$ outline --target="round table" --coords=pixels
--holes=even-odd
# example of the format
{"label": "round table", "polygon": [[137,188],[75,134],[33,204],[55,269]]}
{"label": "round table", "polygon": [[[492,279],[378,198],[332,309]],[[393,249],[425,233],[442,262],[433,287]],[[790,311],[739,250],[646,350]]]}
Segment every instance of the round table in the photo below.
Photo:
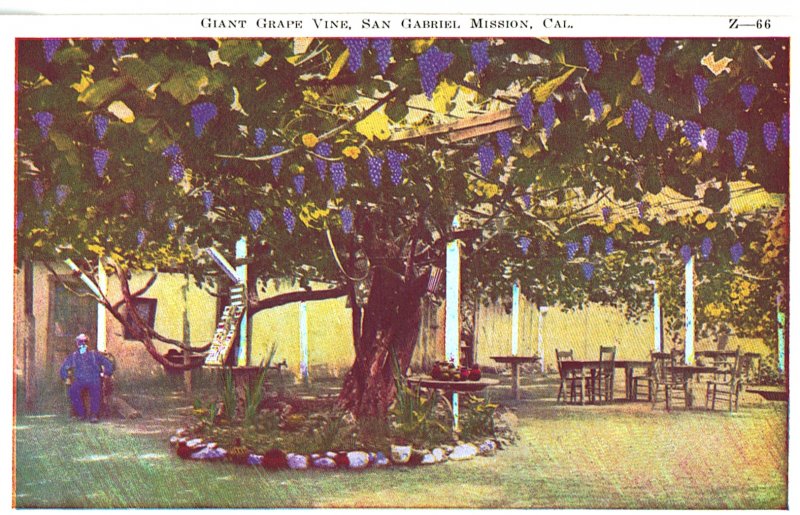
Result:
{"label": "round table", "polygon": [[512,395],[516,401],[520,399],[519,384],[519,365],[527,363],[537,363],[542,359],[537,356],[490,356],[491,359],[499,363],[510,364],[512,368]]}
{"label": "round table", "polygon": [[407,383],[410,387],[417,386],[425,388],[432,388],[442,390],[447,392],[466,393],[480,391],[489,386],[494,386],[500,383],[495,379],[482,379],[478,381],[453,381],[435,380],[431,378],[421,377],[407,377]]}

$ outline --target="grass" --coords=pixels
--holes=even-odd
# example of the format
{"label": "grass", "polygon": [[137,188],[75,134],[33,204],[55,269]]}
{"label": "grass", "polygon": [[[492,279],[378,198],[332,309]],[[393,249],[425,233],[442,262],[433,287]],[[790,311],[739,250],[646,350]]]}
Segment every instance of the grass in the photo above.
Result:
{"label": "grass", "polygon": [[357,507],[630,508],[785,508],[787,504],[787,412],[785,403],[768,403],[748,394],[738,413],[675,410],[670,413],[646,403],[580,407],[556,405],[553,380],[523,384],[523,402],[511,402],[507,383],[493,392],[492,398],[517,407],[520,441],[493,457],[427,467],[366,470],[361,472],[289,471],[271,472],[255,467],[189,462],[177,459],[165,439],[181,423],[173,408],[191,404],[180,396],[147,391],[127,398],[145,413],[139,421],[107,421],[98,425],[71,423],[62,412],[15,418],[15,502],[17,507],[67,507],[71,508],[152,507],[168,508],[191,507]]}

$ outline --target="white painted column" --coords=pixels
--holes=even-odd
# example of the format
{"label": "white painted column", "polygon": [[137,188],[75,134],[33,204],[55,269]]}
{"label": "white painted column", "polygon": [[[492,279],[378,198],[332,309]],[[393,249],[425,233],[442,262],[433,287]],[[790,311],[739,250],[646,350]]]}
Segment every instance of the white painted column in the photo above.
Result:
{"label": "white painted column", "polygon": [[694,364],[694,346],[695,332],[694,309],[694,268],[695,258],[693,255],[685,265],[685,362],[688,364]]}
{"label": "white painted column", "polygon": [[544,315],[548,310],[548,306],[540,306],[538,309],[538,321],[537,334],[538,338],[537,353],[540,358],[540,367],[542,372],[546,371],[545,370],[545,358],[543,350],[543,325]]}
{"label": "white painted column", "polygon": [[515,281],[512,288],[512,319],[511,342],[511,352],[512,356],[516,356],[518,352],[519,332],[519,322],[520,300],[520,291],[519,282]]}
{"label": "white painted column", "polygon": [[301,379],[305,382],[309,382],[308,365],[308,337],[307,314],[307,306],[306,302],[299,302],[299,320],[300,342],[300,371]]}
{"label": "white painted column", "polygon": [[[97,333],[96,337],[97,347],[98,352],[106,352],[107,348],[107,335],[106,314],[106,310],[104,306],[101,302],[97,302]],[[100,292],[103,296],[107,296],[108,290],[108,278],[103,265],[101,256],[98,260],[98,284]]]}
{"label": "white painted column", "polygon": [[660,295],[657,289],[657,285],[654,281],[653,306],[654,328],[654,350],[657,352],[663,352],[664,348],[663,343],[662,318],[660,300]]}
{"label": "white painted column", "polygon": [[[445,329],[445,348],[447,360],[453,362],[457,368],[459,367],[460,349],[460,311],[459,307],[460,295],[460,249],[458,239],[448,242],[446,249],[446,271],[445,276],[446,280]],[[453,429],[457,431],[459,417],[458,394],[453,392],[452,397],[453,418],[454,416]],[[452,226],[456,230],[459,226],[458,216],[455,216]]]}
{"label": "white painted column", "polygon": [[[243,294],[244,296],[244,305],[245,309],[240,323],[239,334],[239,342],[237,356],[237,366],[247,366],[247,349],[249,344],[247,330],[247,320],[248,316],[247,307],[247,297],[248,293],[247,288],[248,280],[247,276],[248,272],[246,263],[236,267],[236,274],[244,286]],[[235,251],[235,256],[237,260],[244,259],[247,257],[247,242],[246,237],[242,237],[237,241]]]}
{"label": "white painted column", "polygon": [[785,326],[786,318],[785,313],[782,312],[780,308],[780,294],[777,299],[777,322],[778,356],[778,369],[780,372],[784,372],[785,348]]}

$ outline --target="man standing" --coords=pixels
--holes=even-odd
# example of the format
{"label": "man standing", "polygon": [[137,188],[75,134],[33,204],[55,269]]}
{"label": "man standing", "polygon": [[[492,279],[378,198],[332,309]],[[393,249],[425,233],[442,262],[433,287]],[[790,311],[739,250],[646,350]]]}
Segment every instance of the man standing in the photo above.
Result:
{"label": "man standing", "polygon": [[114,372],[114,365],[100,352],[87,350],[89,338],[85,334],[81,334],[76,337],[75,341],[78,349],[67,357],[61,367],[60,372],[62,380],[67,380],[68,372],[72,368],[73,380],[68,390],[70,399],[76,415],[82,420],[87,419],[82,397],[83,390],[88,390],[90,398],[90,422],[97,423],[101,399],[101,372],[108,377]]}

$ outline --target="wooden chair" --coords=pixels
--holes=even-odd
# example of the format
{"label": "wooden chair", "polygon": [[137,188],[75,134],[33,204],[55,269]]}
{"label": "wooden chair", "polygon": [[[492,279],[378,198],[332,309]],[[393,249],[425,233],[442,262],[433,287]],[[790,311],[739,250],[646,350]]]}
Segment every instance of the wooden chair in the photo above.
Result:
{"label": "wooden chair", "polygon": [[651,357],[652,381],[651,387],[653,408],[658,401],[658,395],[659,391],[663,390],[666,410],[670,411],[674,393],[683,393],[684,405],[688,407],[688,378],[683,374],[673,372],[669,367],[678,364],[676,355],[674,353],[652,352]]}
{"label": "wooden chair", "polygon": [[632,376],[632,398],[634,401],[638,400],[639,393],[642,386],[646,386],[647,390],[647,400],[652,402],[652,387],[654,378],[652,362],[643,374]]}
{"label": "wooden chair", "polygon": [[613,401],[614,374],[615,366],[614,364],[616,351],[616,346],[601,346],[599,359],[601,365],[597,372],[592,390],[592,398],[599,402],[604,402]]}
{"label": "wooden chair", "polygon": [[721,369],[715,374],[713,379],[707,382],[706,403],[706,409],[711,401],[711,410],[714,410],[717,397],[721,397],[728,400],[729,413],[738,410],[738,401],[743,382],[742,377],[742,356],[737,348],[733,357],[730,368]]}
{"label": "wooden chair", "polygon": [[568,351],[560,351],[556,349],[557,366],[561,381],[556,402],[560,401],[563,395],[565,403],[568,393],[571,402],[576,401],[576,381],[580,379],[578,377],[573,371],[567,372],[562,369],[562,361],[570,360],[574,359],[573,351],[571,349]]}

